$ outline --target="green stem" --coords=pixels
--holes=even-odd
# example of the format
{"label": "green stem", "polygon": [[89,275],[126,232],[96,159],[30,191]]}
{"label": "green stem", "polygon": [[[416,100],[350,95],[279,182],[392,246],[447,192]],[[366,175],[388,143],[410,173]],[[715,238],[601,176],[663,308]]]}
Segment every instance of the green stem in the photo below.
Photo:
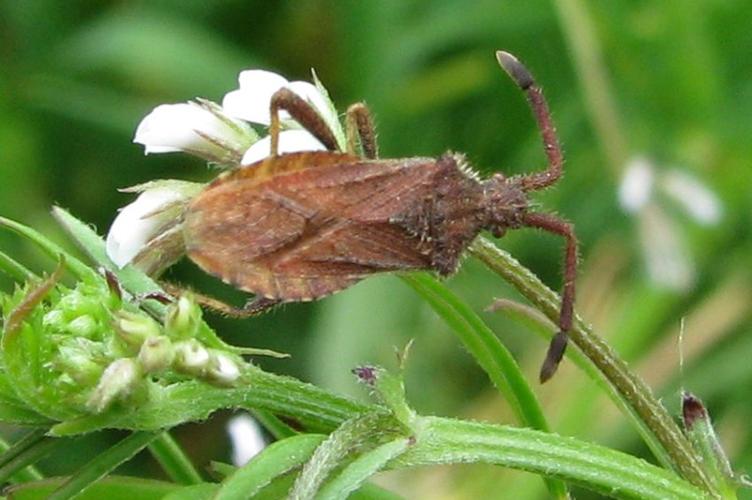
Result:
{"label": "green stem", "polygon": [[[20,455],[23,451],[44,439],[45,434],[47,429],[41,428],[33,430],[25,435],[19,440],[11,446],[4,439],[0,439],[0,449],[3,453],[0,456],[0,462],[4,465],[8,463]],[[19,470],[9,478],[9,483],[19,483],[40,480],[43,476],[36,467],[31,465]]]}
{"label": "green stem", "polygon": [[180,446],[168,432],[163,432],[153,441],[148,446],[149,450],[154,457],[160,464],[168,476],[175,482],[187,485],[202,483],[202,478]]}
{"label": "green stem", "polygon": [[391,463],[391,467],[416,466],[439,464],[485,462],[558,478],[613,497],[622,498],[638,498],[646,500],[681,499],[703,499],[707,496],[702,490],[681,479],[669,471],[650,464],[645,461],[612,449],[574,439],[525,428],[517,428],[434,417],[422,417],[418,425],[420,429],[414,445],[410,447],[395,461]]}
{"label": "green stem", "polygon": [[[578,316],[570,333],[571,340],[617,390],[651,430],[670,456],[675,467],[686,479],[710,492],[713,490],[688,440],[666,410],[642,379],[632,372],[603,339],[593,333]],[[470,252],[506,281],[513,285],[517,290],[553,321],[558,321],[560,300],[557,294],[544,285],[538,278],[507,253],[502,251],[485,238],[478,238],[470,248]]]}
{"label": "green stem", "polygon": [[68,441],[46,437],[39,437],[34,435],[27,442],[24,438],[23,443],[12,446],[9,455],[9,459],[0,466],[0,483],[4,483],[11,477],[16,475],[27,467],[35,463],[49,454],[56,448],[63,447],[69,443]]}

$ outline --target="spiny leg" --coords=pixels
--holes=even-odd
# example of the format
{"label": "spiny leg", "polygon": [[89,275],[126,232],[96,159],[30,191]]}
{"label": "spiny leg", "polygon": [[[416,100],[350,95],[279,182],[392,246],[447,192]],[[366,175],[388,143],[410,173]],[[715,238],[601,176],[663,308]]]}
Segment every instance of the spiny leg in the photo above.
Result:
{"label": "spiny leg", "polygon": [[[240,308],[233,306],[213,297],[193,291],[190,292],[195,301],[201,306],[209,309],[213,311],[227,316],[241,319],[259,315],[280,304],[280,300],[267,298],[260,296],[255,297],[247,302],[244,306]],[[181,287],[170,283],[161,283],[161,285],[170,295],[177,296],[184,291]],[[163,302],[164,299],[162,294],[157,293],[142,297],[156,300]]]}
{"label": "spiny leg", "polygon": [[378,158],[378,147],[374,124],[368,107],[363,103],[355,103],[348,108],[346,115],[346,131],[348,152],[355,154],[357,149],[356,142],[356,135],[365,158],[370,159],[374,159]]}
{"label": "spiny leg", "polygon": [[281,110],[287,111],[301,126],[319,140],[328,150],[335,151],[339,148],[336,139],[332,131],[314,107],[304,99],[287,88],[282,88],[272,95],[270,107],[270,129],[271,145],[270,152],[271,156],[277,156],[279,148],[279,136],[281,128],[279,114]]}
{"label": "spiny leg", "polygon": [[547,381],[555,372],[567,346],[568,336],[572,326],[573,318],[573,308],[575,297],[575,284],[577,264],[577,241],[571,224],[552,215],[539,213],[525,213],[522,219],[522,226],[538,228],[562,236],[566,239],[566,249],[563,274],[564,279],[560,309],[559,326],[560,331],[552,338],[546,357],[542,365],[539,376],[541,383]]}
{"label": "spiny leg", "polygon": [[524,91],[542,135],[544,148],[548,161],[548,169],[542,172],[521,176],[519,180],[521,188],[526,191],[543,189],[555,183],[562,176],[563,155],[552,120],[548,106],[541,89],[535,82],[531,74],[517,58],[505,51],[497,51],[496,56],[499,63],[516,84]]}

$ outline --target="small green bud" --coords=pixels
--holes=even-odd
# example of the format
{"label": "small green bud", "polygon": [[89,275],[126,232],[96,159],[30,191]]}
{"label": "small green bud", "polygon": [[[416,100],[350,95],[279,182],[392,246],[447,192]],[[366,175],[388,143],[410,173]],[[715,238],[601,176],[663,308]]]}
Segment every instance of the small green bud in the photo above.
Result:
{"label": "small green bud", "polygon": [[239,363],[229,355],[219,351],[211,350],[211,362],[207,372],[207,376],[210,381],[223,386],[233,386],[236,381],[240,378],[241,373]]}
{"label": "small green bud", "polygon": [[105,367],[95,360],[101,359],[99,345],[85,338],[69,338],[68,341],[60,341],[58,348],[58,354],[54,361],[59,369],[77,383],[83,386],[93,386],[99,379],[103,372]]}
{"label": "small green bud", "polygon": [[104,371],[97,386],[87,401],[87,406],[93,413],[100,413],[107,409],[116,399],[124,399],[131,395],[141,379],[142,373],[140,366],[133,358],[123,358],[112,362]]}
{"label": "small green bud", "polygon": [[58,309],[52,309],[44,314],[43,321],[43,326],[46,330],[51,331],[63,331],[65,328],[67,322],[62,311]]}
{"label": "small green bud", "polygon": [[81,337],[90,338],[94,337],[98,330],[98,326],[96,321],[90,314],[86,314],[69,321],[65,326],[65,330],[72,335]]}
{"label": "small green bud", "polygon": [[736,480],[729,461],[715,431],[707,410],[702,401],[691,393],[685,392],[682,396],[682,415],[685,429],[693,447],[702,457],[702,466],[719,489],[726,491],[734,491]]}
{"label": "small green bud", "polygon": [[175,352],[173,348],[172,343],[166,336],[161,335],[155,337],[147,338],[141,346],[137,359],[146,373],[157,373],[162,371],[171,365],[175,356]]}
{"label": "small green bud", "polygon": [[56,307],[63,311],[66,320],[72,320],[82,315],[89,314],[95,315],[100,313],[101,302],[83,293],[79,290],[74,290],[62,296]]}
{"label": "small green bud", "polygon": [[197,333],[201,323],[202,316],[202,312],[200,308],[189,294],[183,294],[172,304],[168,308],[165,319],[165,328],[167,335],[173,338],[193,338]]}
{"label": "small green bud", "polygon": [[173,364],[177,370],[194,375],[203,376],[210,365],[212,360],[209,351],[198,341],[194,339],[189,339],[174,344],[175,358]]}
{"label": "small green bud", "polygon": [[158,336],[162,333],[160,325],[154,320],[145,314],[132,312],[124,310],[120,310],[115,313],[114,327],[119,336],[128,344],[132,346],[139,347],[149,338]]}

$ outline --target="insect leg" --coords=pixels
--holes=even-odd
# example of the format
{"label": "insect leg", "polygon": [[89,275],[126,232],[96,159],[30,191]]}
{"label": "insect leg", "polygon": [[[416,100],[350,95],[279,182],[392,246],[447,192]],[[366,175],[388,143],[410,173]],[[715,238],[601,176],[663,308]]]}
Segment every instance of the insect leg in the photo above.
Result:
{"label": "insect leg", "polygon": [[521,176],[519,179],[521,188],[526,191],[543,189],[555,183],[562,176],[563,156],[549,109],[541,89],[535,82],[531,74],[517,58],[505,51],[497,51],[496,56],[499,63],[516,84],[524,91],[542,135],[544,148],[548,161],[548,169],[542,172]]}
{"label": "insect leg", "polygon": [[573,318],[573,308],[575,297],[575,284],[577,264],[577,241],[571,224],[552,215],[539,213],[525,213],[522,218],[522,226],[537,228],[562,236],[566,239],[566,249],[563,274],[564,279],[559,321],[559,331],[552,339],[545,359],[542,365],[539,377],[541,382],[547,381],[555,372],[566,348],[569,332],[572,326]]}
{"label": "insect leg", "polygon": [[348,152],[356,155],[356,133],[364,156],[368,159],[374,159],[378,158],[378,145],[376,139],[375,127],[368,107],[363,103],[355,103],[348,108],[346,115],[346,129]]}
{"label": "insect leg", "polygon": [[270,107],[270,118],[271,156],[277,156],[279,145],[279,135],[281,126],[279,116],[280,109],[286,111],[305,129],[315,137],[329,150],[338,151],[337,141],[332,131],[314,107],[304,99],[287,88],[282,88],[272,95]]}
{"label": "insect leg", "polygon": [[[245,318],[258,315],[278,305],[282,301],[257,296],[250,300],[242,307],[235,307],[211,296],[199,293],[191,290],[190,293],[194,300],[201,306],[223,315],[236,318]],[[161,286],[172,295],[177,297],[185,290],[178,285],[162,282]],[[171,301],[167,295],[156,293],[143,296],[140,299],[152,299],[157,300],[163,303],[168,303]]]}

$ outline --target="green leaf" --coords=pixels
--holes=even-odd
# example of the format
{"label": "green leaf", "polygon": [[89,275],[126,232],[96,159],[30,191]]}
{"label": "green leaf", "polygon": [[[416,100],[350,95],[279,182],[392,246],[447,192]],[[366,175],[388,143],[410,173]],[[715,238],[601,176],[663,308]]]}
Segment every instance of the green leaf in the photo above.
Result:
{"label": "green leaf", "polygon": [[166,387],[152,385],[148,401],[136,408],[130,408],[128,412],[109,413],[82,417],[55,425],[51,430],[51,435],[67,435],[90,432],[104,428],[116,428],[154,430],[172,427],[188,421],[202,420],[218,409],[233,408],[264,409],[276,414],[288,416],[297,420],[308,429],[329,431],[358,412],[366,411],[369,406],[332,394],[315,386],[301,382],[293,378],[269,374],[255,367],[248,367],[248,383],[239,387],[223,388],[196,381],[176,383]]}
{"label": "green leaf", "polygon": [[397,467],[481,462],[494,464],[556,478],[615,498],[637,498],[645,500],[684,499],[706,499],[706,493],[671,472],[648,463],[643,460],[612,449],[575,439],[530,429],[462,421],[436,417],[422,417],[419,425],[420,431],[415,437],[415,444],[411,446],[391,465]]}
{"label": "green leaf", "polygon": [[202,478],[179,445],[169,433],[165,431],[158,436],[148,447],[153,456],[160,464],[167,475],[175,482],[188,485],[197,484],[202,482]]}
{"label": "green leaf", "polygon": [[[401,277],[414,288],[449,325],[466,348],[473,356],[508,402],[523,425],[542,430],[549,430],[548,424],[537,400],[514,358],[498,338],[470,307],[463,302],[446,287],[426,273],[415,273]],[[562,482],[546,480],[546,484],[552,495],[563,498],[567,496],[566,487]]]}
{"label": "green leaf", "polygon": [[400,438],[384,444],[363,454],[346,466],[344,470],[322,488],[316,496],[317,500],[334,500],[346,498],[371,476],[380,470],[389,462],[403,453],[411,443],[411,438]]}
{"label": "green leaf", "polygon": [[[156,500],[164,498],[171,492],[180,488],[172,483],[147,479],[119,476],[110,476],[93,485],[78,496],[76,500],[131,500],[135,499],[144,500]],[[49,498],[52,493],[64,483],[65,478],[51,478],[44,480],[20,484],[7,488],[5,492],[9,498],[20,500],[44,500]]]}
{"label": "green leaf", "polygon": [[346,421],[322,442],[307,462],[298,476],[290,492],[289,496],[298,500],[313,499],[332,470],[341,464],[355,449],[383,438],[390,433],[395,433],[399,430],[395,428],[396,421],[390,415],[378,412],[356,416]]}
{"label": "green leaf", "polygon": [[36,431],[31,434],[14,445],[0,457],[0,484],[4,483],[12,476],[19,472],[25,467],[36,463],[57,448],[65,448],[70,444],[70,440],[64,439],[57,439],[39,436],[38,431]]}
{"label": "green leaf", "polygon": [[96,272],[81,261],[77,259],[58,245],[54,243],[37,231],[17,222],[0,216],[0,225],[15,232],[29,240],[52,259],[56,261],[60,260],[60,256],[64,255],[65,267],[83,281],[94,283],[99,281],[99,277]]}
{"label": "green leaf", "polygon": [[123,463],[127,461],[158,437],[159,433],[151,432],[137,432],[132,434],[96,457],[85,465],[75,474],[66,481],[48,497],[52,500],[61,500],[71,498],[81,493]]}
{"label": "green leaf", "polygon": [[164,496],[162,500],[208,500],[214,498],[216,493],[219,489],[219,485],[214,483],[201,483],[180,488]]}
{"label": "green leaf", "polygon": [[326,436],[315,434],[304,434],[291,437],[271,444],[245,465],[237,470],[223,481],[221,489],[217,493],[215,500],[225,500],[249,498],[271,483],[273,479],[286,473],[300,466],[307,461],[317,447],[325,440]]}

